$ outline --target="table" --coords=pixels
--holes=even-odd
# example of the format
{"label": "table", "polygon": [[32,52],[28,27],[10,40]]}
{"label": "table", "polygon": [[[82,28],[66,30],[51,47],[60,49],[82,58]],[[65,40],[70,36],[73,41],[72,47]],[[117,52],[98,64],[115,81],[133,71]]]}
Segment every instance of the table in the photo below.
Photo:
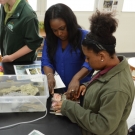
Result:
{"label": "table", "polygon": [[[38,130],[46,135],[83,135],[81,134],[81,130],[77,125],[77,124],[72,123],[67,117],[63,116],[57,116],[48,112],[47,115],[46,117],[42,119],[32,123],[28,124],[24,124],[9,128],[1,130],[0,131],[0,135],[28,135],[31,131],[35,129]],[[30,112],[24,113],[24,112],[22,113],[0,113],[0,127],[1,127],[17,123],[27,121],[33,120],[37,118],[41,117],[46,113],[44,112]],[[15,74],[13,66],[14,64],[17,65],[21,64],[22,65],[40,63],[40,61],[37,61],[33,63],[2,63],[2,65],[4,69],[4,73],[7,74]],[[51,97],[49,97],[47,101],[47,106],[49,112],[49,110],[51,102]]]}
{"label": "table", "polygon": [[128,59],[128,63],[130,67],[132,74],[134,82],[135,80],[135,75],[134,77],[133,73],[135,70],[135,57],[132,57]]}

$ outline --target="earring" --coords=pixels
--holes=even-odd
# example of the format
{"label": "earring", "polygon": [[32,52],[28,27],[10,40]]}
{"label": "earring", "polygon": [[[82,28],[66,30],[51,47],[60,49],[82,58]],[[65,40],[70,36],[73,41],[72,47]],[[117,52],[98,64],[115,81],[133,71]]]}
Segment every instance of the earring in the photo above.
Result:
{"label": "earring", "polygon": [[102,59],[101,61],[103,62],[105,60]]}

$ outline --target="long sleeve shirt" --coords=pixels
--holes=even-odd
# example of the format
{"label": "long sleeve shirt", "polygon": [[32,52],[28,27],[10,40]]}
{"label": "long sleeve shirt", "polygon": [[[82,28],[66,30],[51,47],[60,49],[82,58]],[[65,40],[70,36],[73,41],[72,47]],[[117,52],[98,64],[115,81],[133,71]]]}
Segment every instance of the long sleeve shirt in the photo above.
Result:
{"label": "long sleeve shirt", "polygon": [[[67,87],[71,80],[74,75],[83,67],[87,68],[88,70],[92,70],[88,63],[86,62],[85,61],[85,57],[83,53],[78,49],[75,51],[73,51],[71,52],[72,47],[69,43],[63,52],[62,49],[61,41],[62,40],[58,39],[57,49],[55,54],[54,57],[54,64],[51,64],[47,54],[47,45],[45,40],[42,54],[41,64],[42,62],[42,67],[45,66],[47,66],[51,68],[58,73],[66,86]],[[91,74],[89,75],[83,79],[82,79],[80,83],[82,83],[91,79]],[[81,29],[80,29],[82,32],[82,41],[86,35],[89,32]],[[81,47],[81,44],[80,45]]]}

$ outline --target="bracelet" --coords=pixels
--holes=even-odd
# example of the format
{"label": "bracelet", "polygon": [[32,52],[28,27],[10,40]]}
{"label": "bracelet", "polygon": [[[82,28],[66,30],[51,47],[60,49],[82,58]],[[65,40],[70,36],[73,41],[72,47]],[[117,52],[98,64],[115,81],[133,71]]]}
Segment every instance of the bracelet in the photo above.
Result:
{"label": "bracelet", "polygon": [[52,73],[48,73],[46,76],[48,77],[50,75],[55,75]]}

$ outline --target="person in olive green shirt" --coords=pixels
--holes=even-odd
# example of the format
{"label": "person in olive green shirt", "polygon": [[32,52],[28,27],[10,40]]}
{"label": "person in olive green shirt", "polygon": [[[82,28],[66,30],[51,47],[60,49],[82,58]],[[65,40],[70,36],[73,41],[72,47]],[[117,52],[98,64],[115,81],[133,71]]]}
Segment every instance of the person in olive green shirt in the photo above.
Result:
{"label": "person in olive green shirt", "polygon": [[2,58],[2,62],[19,62],[26,61],[31,62],[35,61],[37,56],[36,51],[37,48],[40,47],[41,44],[43,39],[39,36],[38,23],[37,15],[36,14],[26,0],[4,0],[0,1],[1,6],[0,9],[0,47]]}
{"label": "person in olive green shirt", "polygon": [[130,113],[132,106],[135,94],[135,87],[133,82],[132,77],[128,63],[124,56],[117,56],[115,52],[116,39],[113,35],[118,25],[117,21],[114,17],[112,13],[103,13],[96,11],[92,16],[90,20],[91,24],[90,29],[91,32],[87,34],[82,43],[83,54],[84,53],[88,62],[92,68],[99,71],[92,77],[91,81],[81,86],[78,92],[78,94],[81,92],[85,93],[83,102],[83,106],[80,105],[70,100],[65,100],[62,102],[57,102],[53,104],[53,108],[56,112],[60,112],[64,115],[68,117],[73,123],[77,123],[82,129],[82,134],[85,135],[127,135],[128,132],[127,123],[126,121]]}

